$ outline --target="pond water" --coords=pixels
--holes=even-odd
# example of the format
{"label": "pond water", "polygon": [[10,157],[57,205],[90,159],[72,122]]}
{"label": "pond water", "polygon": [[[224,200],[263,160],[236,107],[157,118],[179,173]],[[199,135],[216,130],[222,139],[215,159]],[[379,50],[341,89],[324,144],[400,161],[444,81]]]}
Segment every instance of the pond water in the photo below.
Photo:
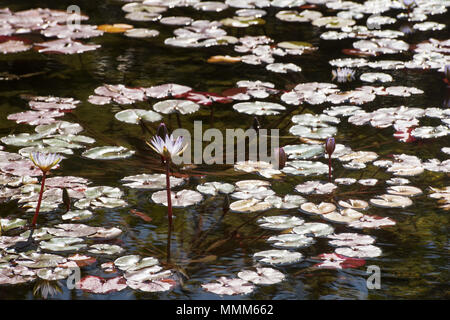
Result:
{"label": "pond water", "polygon": [[[82,248],[77,253],[95,256],[97,262],[81,267],[81,278],[89,275],[109,278],[120,276],[124,272],[108,273],[100,266],[127,254],[158,258],[163,270],[172,270],[171,279],[177,283],[171,290],[152,293],[126,288],[117,292],[97,294],[77,289],[69,290],[64,279],[47,284],[60,289],[47,299],[442,299],[449,298],[448,190],[442,199],[430,197],[435,187],[441,189],[449,186],[448,148],[449,117],[448,108],[449,90],[443,81],[445,60],[449,63],[450,43],[445,44],[439,68],[390,68],[384,70],[366,65],[355,67],[355,79],[350,82],[333,82],[331,60],[341,58],[362,58],[344,54],[342,50],[354,48],[353,43],[361,39],[324,40],[320,35],[333,29],[315,26],[308,22],[285,22],[274,16],[281,10],[315,10],[326,16],[334,16],[345,8],[328,8],[323,4],[293,8],[263,7],[265,24],[242,28],[222,26],[228,35],[238,39],[245,36],[267,36],[274,40],[271,45],[286,41],[303,41],[318,49],[296,55],[274,56],[275,62],[293,63],[301,68],[301,72],[276,73],[264,68],[268,63],[207,63],[209,57],[218,55],[241,56],[251,54],[235,52],[235,44],[193,48],[184,48],[164,44],[178,26],[128,20],[121,7],[129,1],[4,1],[1,5],[14,12],[38,7],[65,10],[74,3],[90,18],[82,23],[96,25],[123,23],[159,31],[159,35],[151,38],[130,38],[121,33],[107,33],[81,42],[101,45],[99,49],[78,54],[40,53],[33,49],[18,53],[0,54],[0,137],[23,133],[33,133],[36,126],[8,120],[8,115],[30,110],[27,98],[35,96],[71,97],[80,101],[76,108],[57,119],[80,124],[84,129],[80,134],[96,139],[94,143],[72,151],[49,176],[76,176],[90,180],[89,187],[104,186],[121,188],[126,205],[110,208],[89,206],[94,216],[85,222],[63,221],[64,205],[39,215],[38,227],[53,226],[62,223],[82,223],[97,227],[118,227],[123,233],[110,241],[85,240],[88,245],[103,243],[118,245],[124,249],[119,255],[91,254]],[[237,212],[227,209],[227,204],[238,200],[223,194],[212,196],[204,194],[201,203],[183,208],[174,208],[174,224],[171,236],[171,261],[167,263],[166,251],[168,230],[167,207],[154,203],[150,196],[156,191],[129,188],[120,180],[131,175],[165,173],[159,156],[145,144],[152,136],[139,125],[119,121],[114,117],[117,112],[131,108],[153,110],[152,105],[169,98],[150,98],[130,104],[112,102],[99,106],[88,101],[95,89],[106,84],[122,84],[131,88],[145,88],[170,83],[191,87],[193,91],[221,94],[242,80],[271,82],[280,92],[248,100],[278,103],[287,108],[278,114],[257,116],[262,129],[280,129],[280,146],[314,143],[322,146],[325,137],[308,139],[290,132],[293,116],[307,113],[319,115],[334,105],[357,105],[367,113],[384,108],[440,108],[438,116],[417,116],[418,122],[409,128],[444,126],[444,133],[433,138],[413,137],[405,142],[393,136],[396,131],[392,125],[377,127],[368,123],[357,125],[347,120],[356,110],[345,116],[339,115],[340,123],[323,125],[336,127],[335,142],[356,151],[375,152],[378,160],[401,161],[393,155],[414,156],[421,160],[414,167],[425,167],[419,174],[402,176],[374,164],[375,159],[368,160],[362,169],[349,169],[344,161],[333,158],[333,178],[378,179],[373,187],[356,182],[349,185],[337,184],[334,192],[322,195],[300,194],[295,187],[308,181],[328,181],[328,160],[321,152],[311,160],[324,163],[325,171],[309,175],[283,174],[268,177],[236,170],[233,165],[199,164],[192,166],[173,166],[174,176],[185,178],[184,186],[173,188],[195,190],[201,183],[216,181],[230,183],[251,179],[266,180],[276,195],[302,195],[309,203],[337,202],[352,199],[368,201],[370,206],[363,214],[390,218],[396,225],[360,229],[325,219],[326,214],[307,214],[297,209],[271,209],[255,212]],[[290,233],[290,228],[281,231],[262,229],[256,221],[260,218],[280,215],[299,217],[308,222],[326,223],[334,228],[334,233],[356,233],[375,237],[373,245],[381,249],[381,255],[366,258],[363,266],[339,269],[314,267],[321,260],[313,259],[319,255],[336,251],[327,237],[315,237],[313,245],[289,250],[303,254],[302,260],[291,265],[270,265],[284,274],[286,280],[270,285],[256,285],[251,293],[244,295],[217,295],[201,287],[222,277],[235,278],[242,270],[255,270],[254,253],[275,249],[267,240],[271,236]],[[405,96],[379,94],[359,105],[350,101],[288,104],[280,97],[298,84],[311,82],[333,83],[339,91],[350,91],[363,86],[403,86],[424,91]],[[180,126],[194,133],[194,121],[202,121],[203,129],[216,128],[221,130],[253,127],[254,115],[237,112],[232,106],[243,101],[236,100],[201,106],[197,112],[179,116],[163,114],[163,119],[145,124],[154,133],[162,120],[172,131]],[[361,57],[369,61],[394,60],[406,62],[413,60],[417,45],[432,38],[441,41],[449,39],[448,24],[450,13],[428,14],[427,20],[445,25],[443,30],[416,31],[395,38],[410,44],[409,49],[389,54]],[[422,193],[411,198],[412,204],[406,207],[390,208],[375,206],[370,200],[387,193],[390,178],[407,178],[409,186],[418,187]],[[196,20],[218,21],[234,16],[237,8],[231,6],[221,12],[210,12],[193,9],[192,5],[170,8],[161,16],[186,16]],[[40,278],[20,284],[0,284],[0,299],[41,299],[41,294],[32,292],[44,282]],[[15,200],[0,198],[0,218],[32,220],[33,214],[20,199],[29,195],[19,193]],[[112,160],[93,160],[80,155],[86,150],[98,146],[122,146],[135,151],[130,158]],[[360,75],[368,72],[380,72],[392,75],[393,81],[386,83],[361,82]],[[369,289],[366,282],[371,275],[367,266],[376,266],[381,272],[380,289]],[[50,40],[36,32],[13,35],[34,43]],[[417,22],[398,19],[392,24],[381,26],[381,30],[400,30],[406,23],[411,27]],[[393,18],[406,9],[400,7],[379,14]],[[2,143],[3,151],[16,153],[23,147]],[[431,170],[433,158],[444,164],[439,169]],[[355,22],[364,27],[369,13]],[[141,219],[133,210],[146,214],[152,221]],[[55,252],[65,257],[76,252]],[[19,234],[12,229],[6,236]],[[450,6],[449,1],[442,1],[443,7]],[[388,117],[388,113],[379,115],[378,119]],[[427,1],[417,1],[420,8]]]}

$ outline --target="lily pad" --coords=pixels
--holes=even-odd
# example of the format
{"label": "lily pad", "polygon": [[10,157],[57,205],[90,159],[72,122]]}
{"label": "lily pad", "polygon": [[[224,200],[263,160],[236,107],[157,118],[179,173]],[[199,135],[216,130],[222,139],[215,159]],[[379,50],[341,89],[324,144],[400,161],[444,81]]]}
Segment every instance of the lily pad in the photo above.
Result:
{"label": "lily pad", "polygon": [[111,160],[127,158],[132,156],[136,152],[121,146],[104,146],[102,147],[98,147],[92,148],[82,153],[82,156],[92,159],[105,160]]}
{"label": "lily pad", "polygon": [[297,234],[304,235],[312,234],[317,237],[323,237],[333,233],[334,232],[334,228],[327,224],[321,223],[306,223],[302,225],[297,227],[293,228],[293,233]]}
{"label": "lily pad", "polygon": [[237,111],[243,113],[255,115],[275,115],[279,114],[279,110],[285,110],[286,108],[279,104],[260,101],[253,102],[244,102],[236,104],[232,107]]}
{"label": "lily pad", "polygon": [[153,105],[153,109],[158,112],[165,114],[169,114],[172,113],[177,112],[184,115],[184,114],[188,114],[193,113],[199,110],[200,106],[197,104],[191,101],[187,100],[166,100],[157,103]]}
{"label": "lily pad", "polygon": [[[182,190],[177,192],[171,192],[171,199],[173,207],[185,207],[193,205],[198,203],[203,200],[203,196],[198,192],[191,190]],[[167,206],[167,193],[164,189],[164,191],[159,191],[152,194],[151,198],[155,203],[160,204]]]}
{"label": "lily pad", "polygon": [[128,123],[137,124],[139,124],[141,120],[144,121],[153,122],[160,121],[163,117],[159,114],[150,110],[136,109],[128,109],[122,111],[115,114],[115,118],[120,121]]}
{"label": "lily pad", "polygon": [[278,283],[284,280],[287,277],[283,273],[275,269],[271,268],[256,268],[256,271],[245,270],[238,273],[238,277],[245,281],[253,283],[257,285],[268,285]]}
{"label": "lily pad", "polygon": [[256,221],[259,225],[262,228],[272,230],[283,230],[296,227],[303,224],[304,220],[300,218],[292,216],[271,216],[269,217],[265,217],[261,218]]}
{"label": "lily pad", "polygon": [[288,265],[296,263],[302,260],[303,256],[300,252],[294,252],[286,250],[268,250],[264,251],[258,252],[253,255],[254,259],[262,263],[270,265]]}

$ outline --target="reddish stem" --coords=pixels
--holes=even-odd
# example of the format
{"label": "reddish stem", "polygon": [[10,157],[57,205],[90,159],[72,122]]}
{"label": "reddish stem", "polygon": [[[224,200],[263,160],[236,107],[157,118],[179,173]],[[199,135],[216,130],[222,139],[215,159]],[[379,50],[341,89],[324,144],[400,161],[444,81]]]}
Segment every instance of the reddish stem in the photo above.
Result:
{"label": "reddish stem", "polygon": [[39,212],[43,194],[44,190],[45,181],[46,177],[46,173],[44,170],[43,173],[41,184],[41,187],[37,205],[36,208],[36,209],[32,222],[32,226],[34,230],[36,224]]}
{"label": "reddish stem", "polygon": [[170,175],[169,160],[167,159],[165,159],[166,167],[166,187],[167,193],[168,211],[169,227],[171,230],[172,226],[172,205],[171,196],[170,179]]}
{"label": "reddish stem", "polygon": [[329,182],[331,182],[332,172],[331,159],[331,155],[329,155],[329,165],[328,163],[329,169]]}

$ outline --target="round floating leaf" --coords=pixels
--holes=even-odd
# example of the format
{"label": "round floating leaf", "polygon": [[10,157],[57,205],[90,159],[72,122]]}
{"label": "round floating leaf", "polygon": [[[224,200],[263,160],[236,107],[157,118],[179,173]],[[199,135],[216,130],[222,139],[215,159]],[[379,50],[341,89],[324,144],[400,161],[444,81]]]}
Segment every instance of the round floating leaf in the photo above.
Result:
{"label": "round floating leaf", "polygon": [[55,251],[77,251],[87,246],[85,245],[87,244],[78,244],[84,240],[82,238],[64,237],[59,238],[58,236],[47,241],[41,241],[39,245],[42,249],[46,250]]}
{"label": "round floating leaf", "polygon": [[[171,199],[173,207],[184,207],[193,205],[198,203],[203,200],[203,196],[198,192],[191,190],[182,190],[177,192],[171,192]],[[151,198],[155,203],[160,204],[167,206],[167,191],[159,191],[152,194]]]}
{"label": "round floating leaf", "polygon": [[301,144],[299,145],[287,145],[283,147],[283,148],[289,159],[307,159],[314,158],[324,153],[324,149],[323,145],[317,145]]}
{"label": "round floating leaf", "polygon": [[388,218],[377,217],[375,216],[364,215],[364,216],[359,219],[359,220],[351,222],[349,225],[350,227],[361,228],[379,228],[385,226],[391,226],[397,224],[392,220]]}
{"label": "round floating leaf", "polygon": [[256,268],[256,272],[248,270],[242,271],[237,274],[239,278],[245,281],[253,283],[259,285],[268,285],[278,283],[282,281],[286,278],[284,274],[276,269],[270,268]]}
{"label": "round floating leaf", "polygon": [[284,249],[295,249],[309,246],[314,243],[314,239],[312,237],[308,237],[304,235],[296,234],[281,234],[283,235],[274,236],[270,237],[267,241],[269,242],[273,242],[272,245],[277,248]]}
{"label": "round floating leaf", "polygon": [[166,101],[159,102],[154,105],[153,104],[153,109],[158,112],[160,112],[164,114],[168,114],[176,112],[178,112],[181,114],[188,114],[196,112],[200,107],[199,105],[191,101],[187,100],[164,100]]}
{"label": "round floating leaf", "polygon": [[267,202],[258,200],[258,199],[251,198],[249,199],[248,199],[236,201],[230,204],[230,210],[238,212],[254,212],[267,210],[273,207],[272,206],[271,204]]}
{"label": "round floating leaf", "polygon": [[384,194],[384,195],[377,196],[376,198],[372,199],[370,199],[370,203],[375,206],[385,208],[404,208],[409,206],[413,203],[409,198],[397,195],[388,194]]}
{"label": "round floating leaf", "polygon": [[335,253],[343,255],[348,257],[367,258],[372,258],[380,256],[382,253],[381,249],[375,246],[371,245],[365,245],[361,246],[345,247],[340,248],[336,248]]}
{"label": "round floating leaf", "polygon": [[271,265],[287,265],[299,262],[303,257],[302,253],[297,252],[293,252],[286,250],[269,250],[265,251],[258,252],[253,255],[254,259],[258,260],[259,262]]}
{"label": "round floating leaf", "polygon": [[411,186],[392,186],[387,189],[387,191],[390,195],[391,194],[402,196],[412,197],[413,196],[421,195],[422,193],[421,189]]}
{"label": "round floating leaf", "polygon": [[297,185],[295,188],[295,190],[301,193],[306,194],[326,194],[331,193],[338,187],[332,183],[327,183],[319,181],[309,181],[305,183]]}
{"label": "round floating leaf", "polygon": [[73,271],[69,268],[62,268],[56,267],[58,268],[50,269],[47,268],[39,269],[36,274],[39,278],[50,281],[60,280],[65,279],[71,275]]}
{"label": "round floating leaf", "polygon": [[202,193],[204,194],[208,194],[214,196],[218,194],[219,193],[227,194],[232,193],[235,189],[235,187],[231,184],[227,183],[215,182],[207,182],[205,183],[197,186],[197,190]]}
{"label": "round floating leaf", "polygon": [[336,206],[334,204],[330,203],[322,202],[318,205],[315,204],[311,202],[308,202],[301,205],[301,211],[302,211],[309,214],[328,214],[336,210]]}
{"label": "round floating leaf", "polygon": [[253,102],[247,102],[239,103],[234,105],[233,108],[239,112],[255,115],[274,115],[279,114],[279,110],[285,110],[285,107],[279,104],[260,101],[257,101]]}
{"label": "round floating leaf", "polygon": [[257,220],[257,222],[261,228],[272,230],[283,230],[296,227],[303,224],[304,220],[300,218],[292,216],[272,216],[268,217],[264,217]]}
{"label": "round floating leaf", "polygon": [[[120,180],[127,183],[123,185],[131,188],[142,189],[148,189],[152,190],[165,189],[166,187],[166,178],[165,174],[139,174],[141,175],[127,176]],[[172,188],[182,185],[184,183],[184,179],[174,177],[170,175],[170,184]]]}
{"label": "round floating leaf", "polygon": [[66,258],[53,254],[32,252],[28,254],[21,254],[21,258],[14,261],[21,266],[25,266],[29,268],[49,268],[58,266],[60,264],[67,262]]}
{"label": "round floating leaf", "polygon": [[338,234],[332,234],[327,237],[334,240],[329,241],[329,245],[330,244],[337,247],[351,247],[361,245],[367,245],[371,244],[375,242],[375,238],[369,235],[365,235],[354,233],[342,233]]}
{"label": "round floating leaf", "polygon": [[324,219],[329,221],[336,222],[344,223],[348,223],[359,220],[363,215],[363,214],[353,209],[348,208],[340,211],[339,212],[335,211],[327,214],[323,216]]}
{"label": "round floating leaf", "polygon": [[98,294],[105,294],[113,292],[120,291],[126,288],[127,286],[125,279],[122,277],[117,277],[109,279],[105,279],[97,276],[86,276],[76,283],[76,288],[88,292]]}
{"label": "round floating leaf", "polygon": [[265,198],[264,201],[270,203],[274,208],[283,209],[289,209],[298,208],[302,203],[306,202],[306,199],[300,196],[296,195],[287,195],[283,198],[273,195]]}
{"label": "round floating leaf", "polygon": [[202,284],[202,288],[210,292],[221,295],[235,295],[248,294],[252,292],[255,287],[247,281],[240,279],[231,279],[223,277],[217,279],[217,283]]}
{"label": "round floating leaf", "polygon": [[115,118],[120,121],[128,123],[137,124],[139,124],[141,120],[151,122],[159,121],[163,118],[162,117],[161,115],[155,112],[150,110],[136,109],[129,109],[121,111],[115,114]]}
{"label": "round floating leaf", "polygon": [[299,136],[304,138],[317,139],[325,139],[331,136],[335,136],[337,132],[337,128],[332,126],[315,128],[314,127],[310,127],[299,125],[295,125],[290,128],[289,131],[291,134]]}
{"label": "round floating leaf", "polygon": [[78,221],[90,219],[92,216],[93,215],[91,211],[87,210],[73,210],[69,211],[60,217],[64,220]]}
{"label": "round floating leaf", "polygon": [[88,150],[82,153],[82,156],[92,159],[107,160],[121,159],[130,157],[136,152],[121,146],[105,146],[103,147],[95,147]]}
{"label": "round floating leaf", "polygon": [[25,226],[27,222],[26,220],[18,218],[13,219],[3,218],[5,219],[0,219],[0,221],[1,231],[5,232],[9,230]]}
{"label": "round floating leaf", "polygon": [[344,208],[349,208],[357,210],[365,210],[367,209],[369,205],[366,201],[354,199],[350,199],[346,201],[344,201],[342,200],[338,202],[339,206],[343,207]]}
{"label": "round floating leaf", "polygon": [[93,254],[97,254],[101,255],[103,254],[110,255],[115,255],[120,253],[125,250],[124,249],[117,245],[103,244],[94,244],[96,245],[91,245],[87,251]]}
{"label": "round floating leaf", "polygon": [[293,228],[293,233],[303,235],[312,234],[317,237],[323,237],[333,233],[334,231],[333,227],[327,224],[321,223],[306,223],[302,225],[297,227]]}
{"label": "round floating leaf", "polygon": [[149,38],[156,37],[160,34],[159,31],[151,29],[141,28],[134,28],[136,29],[127,30],[124,34],[125,36],[133,38]]}
{"label": "round floating leaf", "polygon": [[328,166],[320,162],[307,161],[297,160],[292,161],[287,161],[286,166],[282,170],[282,172],[289,174],[306,176],[313,175],[319,175],[323,174],[328,173]]}

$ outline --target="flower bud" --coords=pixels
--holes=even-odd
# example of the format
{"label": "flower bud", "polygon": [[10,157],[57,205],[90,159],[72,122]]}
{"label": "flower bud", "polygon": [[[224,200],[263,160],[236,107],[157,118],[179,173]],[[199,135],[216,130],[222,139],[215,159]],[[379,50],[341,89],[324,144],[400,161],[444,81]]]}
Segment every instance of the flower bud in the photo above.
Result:
{"label": "flower bud", "polygon": [[335,139],[332,137],[330,137],[326,139],[325,144],[325,150],[328,155],[331,156],[335,149]]}
{"label": "flower bud", "polygon": [[444,68],[444,73],[445,77],[449,82],[450,80],[450,64],[446,65]]}
{"label": "flower bud", "polygon": [[274,152],[275,161],[277,169],[282,169],[284,168],[286,164],[287,158],[286,154],[283,148],[276,148]]}
{"label": "flower bud", "polygon": [[161,137],[163,140],[168,135],[168,131],[166,126],[165,123],[162,122],[158,127],[157,130],[156,135]]}

